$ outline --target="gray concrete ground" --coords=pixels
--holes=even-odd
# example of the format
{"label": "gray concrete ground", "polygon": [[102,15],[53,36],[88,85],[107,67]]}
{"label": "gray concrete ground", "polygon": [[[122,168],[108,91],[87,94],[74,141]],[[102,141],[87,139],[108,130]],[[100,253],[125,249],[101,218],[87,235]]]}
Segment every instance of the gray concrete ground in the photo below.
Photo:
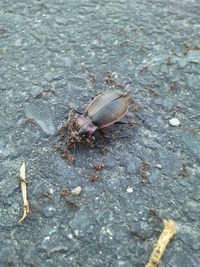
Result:
{"label": "gray concrete ground", "polygon": [[[200,188],[199,184],[200,138],[199,132],[200,108],[200,1],[174,0],[140,0],[82,1],[53,0],[47,1],[1,0],[0,5],[0,159],[0,266],[68,266],[72,267],[79,266],[90,267],[111,266],[115,267],[144,266],[162,229],[161,217],[176,220],[177,233],[167,248],[160,264],[161,267],[200,267]],[[114,89],[104,82],[106,71],[112,71],[114,81],[125,86],[122,90],[129,92],[135,102],[133,115],[132,108],[123,120],[135,119],[137,123],[133,128],[128,125],[113,125],[106,134],[114,134],[119,138],[107,142],[106,147],[107,151],[103,156],[97,148],[81,147],[75,151],[76,161],[71,166],[63,160],[55,147],[58,143],[57,128],[64,120],[69,110],[68,105],[83,111],[93,96],[100,90]],[[26,162],[28,185],[28,195],[32,211],[21,225],[16,224],[23,211],[20,186],[17,176],[22,161]],[[60,193],[63,188],[71,189],[81,185],[82,191],[79,196],[69,196],[60,199]],[[99,174],[99,179],[92,183],[89,178],[94,172],[92,165],[97,162],[103,162],[105,167]],[[172,126],[168,121],[174,117],[180,122],[180,126]],[[95,78],[94,84],[89,77],[92,72]]]}

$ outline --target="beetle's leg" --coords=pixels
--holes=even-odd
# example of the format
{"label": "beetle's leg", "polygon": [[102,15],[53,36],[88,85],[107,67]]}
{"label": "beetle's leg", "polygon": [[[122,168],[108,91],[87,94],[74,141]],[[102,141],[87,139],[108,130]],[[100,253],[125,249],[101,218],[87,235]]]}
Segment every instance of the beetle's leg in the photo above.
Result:
{"label": "beetle's leg", "polygon": [[105,140],[106,139],[116,140],[120,138],[120,139],[124,139],[129,137],[132,135],[106,135],[100,128],[99,132]]}
{"label": "beetle's leg", "polygon": [[119,121],[118,121],[113,124],[127,124],[127,122]]}
{"label": "beetle's leg", "polygon": [[136,125],[135,124],[139,123],[133,119],[128,120],[127,122],[121,121],[116,122],[113,124],[124,124],[128,125],[132,127]]}
{"label": "beetle's leg", "polygon": [[70,112],[72,110],[77,113],[80,114],[81,114],[83,113],[78,110],[70,107],[71,106],[65,105],[66,106],[70,109]]}
{"label": "beetle's leg", "polygon": [[74,109],[74,111],[80,115],[83,113],[79,111],[80,110]]}
{"label": "beetle's leg", "polygon": [[[101,129],[99,129],[99,132],[104,139],[110,139],[114,140],[115,138],[115,136],[111,135],[107,135],[103,130],[107,129],[105,128]],[[108,128],[108,127],[107,126],[107,128]]]}

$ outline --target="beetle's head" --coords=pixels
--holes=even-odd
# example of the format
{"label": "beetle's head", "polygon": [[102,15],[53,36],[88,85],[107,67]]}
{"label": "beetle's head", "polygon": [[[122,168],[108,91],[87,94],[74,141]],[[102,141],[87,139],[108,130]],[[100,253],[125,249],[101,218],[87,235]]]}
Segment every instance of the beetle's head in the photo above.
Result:
{"label": "beetle's head", "polygon": [[87,118],[83,115],[81,115],[76,118],[76,129],[79,134],[89,134],[90,137],[93,133],[94,133],[97,128],[97,126],[96,126]]}

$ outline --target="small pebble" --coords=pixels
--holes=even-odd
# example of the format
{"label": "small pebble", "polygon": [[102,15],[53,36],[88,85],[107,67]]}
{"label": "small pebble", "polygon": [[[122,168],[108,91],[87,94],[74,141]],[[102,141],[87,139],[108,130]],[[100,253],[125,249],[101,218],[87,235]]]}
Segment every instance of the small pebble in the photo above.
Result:
{"label": "small pebble", "polygon": [[180,125],[180,122],[177,118],[173,118],[169,120],[169,124],[172,126],[176,127]]}
{"label": "small pebble", "polygon": [[162,165],[160,164],[156,164],[155,167],[159,169],[162,169]]}
{"label": "small pebble", "polygon": [[128,194],[129,193],[133,193],[133,188],[129,187],[127,189]]}
{"label": "small pebble", "polygon": [[81,186],[79,186],[75,188],[71,191],[71,193],[73,196],[77,196],[81,193],[82,189]]}

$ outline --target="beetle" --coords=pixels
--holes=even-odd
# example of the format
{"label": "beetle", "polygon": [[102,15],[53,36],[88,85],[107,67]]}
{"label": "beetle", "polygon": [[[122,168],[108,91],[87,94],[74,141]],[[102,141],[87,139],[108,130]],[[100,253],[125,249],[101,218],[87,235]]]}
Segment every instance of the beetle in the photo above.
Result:
{"label": "beetle", "polygon": [[85,112],[74,119],[76,120],[71,120],[71,114],[69,115],[68,122],[68,141],[67,139],[68,148],[72,147],[74,143],[82,142],[92,136],[96,130],[101,129],[113,124],[121,119],[126,113],[128,109],[130,97],[127,93],[121,92],[117,90],[112,91],[108,91],[103,93],[98,94],[89,104],[86,108]]}
{"label": "beetle", "polygon": [[87,107],[84,113],[76,118],[76,127],[79,133],[80,134],[85,133],[89,133],[90,136],[98,129],[104,128],[118,121],[127,113],[130,96],[126,93],[123,93],[119,91],[109,91],[107,92],[101,93],[95,97]]}

